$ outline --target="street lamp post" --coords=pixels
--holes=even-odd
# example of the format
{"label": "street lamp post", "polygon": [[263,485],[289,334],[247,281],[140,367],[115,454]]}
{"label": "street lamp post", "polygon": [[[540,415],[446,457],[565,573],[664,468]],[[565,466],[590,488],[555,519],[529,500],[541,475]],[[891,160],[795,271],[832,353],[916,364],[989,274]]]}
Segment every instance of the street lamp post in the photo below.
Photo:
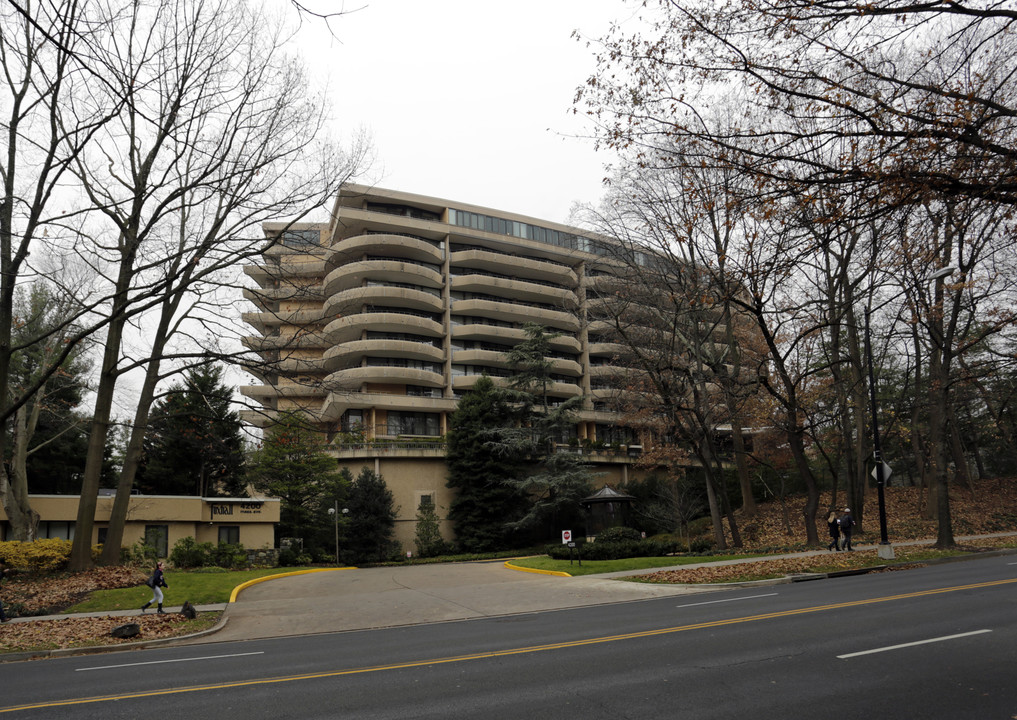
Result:
{"label": "street lamp post", "polygon": [[[884,488],[886,480],[886,466],[881,459],[881,448],[879,432],[877,398],[871,345],[870,324],[870,310],[867,306],[865,311],[864,346],[866,357],[870,394],[871,416],[873,443],[874,472],[876,478],[878,507],[880,527],[880,542],[878,548],[879,557],[885,559],[895,559],[895,553],[888,539]],[[929,280],[935,281],[947,277],[955,272],[959,268],[952,266],[939,269],[930,275]]]}
{"label": "street lamp post", "polygon": [[[335,553],[336,565],[338,566],[340,562],[339,557],[339,520],[340,514],[338,500],[334,500],[334,507],[328,509],[328,513],[334,517],[335,539]],[[349,513],[348,508],[342,508],[341,513],[344,516]]]}
{"label": "street lamp post", "polygon": [[871,344],[870,325],[870,310],[866,307],[865,314],[865,331],[864,340],[870,393],[871,418],[873,442],[873,452],[877,489],[877,495],[880,529],[880,542],[878,548],[879,557],[885,559],[895,559],[895,554],[893,548],[888,539],[884,489],[885,485],[884,465],[881,458],[881,448],[879,432],[877,400]]}

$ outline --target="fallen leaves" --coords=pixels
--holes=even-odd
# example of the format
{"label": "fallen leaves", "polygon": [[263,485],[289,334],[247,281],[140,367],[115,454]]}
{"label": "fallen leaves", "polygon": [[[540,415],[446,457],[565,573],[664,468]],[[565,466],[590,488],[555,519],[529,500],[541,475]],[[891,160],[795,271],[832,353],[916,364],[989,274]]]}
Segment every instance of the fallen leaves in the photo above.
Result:
{"label": "fallen leaves", "polygon": [[[28,622],[8,623],[0,626],[0,652],[12,652],[76,647],[117,645],[173,637],[195,631],[194,621],[188,621],[181,613],[161,615],[152,614],[141,616],[110,616],[79,618],[66,618]],[[126,622],[137,622],[142,630],[137,636],[125,639],[114,638],[110,634],[113,628]],[[204,618],[203,626],[209,626],[216,618]]]}

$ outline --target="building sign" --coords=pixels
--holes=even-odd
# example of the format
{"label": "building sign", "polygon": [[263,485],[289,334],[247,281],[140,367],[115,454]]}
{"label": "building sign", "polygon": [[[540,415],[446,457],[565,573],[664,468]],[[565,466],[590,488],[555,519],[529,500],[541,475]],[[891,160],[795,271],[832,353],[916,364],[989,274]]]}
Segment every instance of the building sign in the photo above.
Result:
{"label": "building sign", "polygon": [[212,518],[221,516],[230,517],[237,515],[261,515],[264,502],[252,501],[253,502],[229,503],[210,503],[210,510]]}

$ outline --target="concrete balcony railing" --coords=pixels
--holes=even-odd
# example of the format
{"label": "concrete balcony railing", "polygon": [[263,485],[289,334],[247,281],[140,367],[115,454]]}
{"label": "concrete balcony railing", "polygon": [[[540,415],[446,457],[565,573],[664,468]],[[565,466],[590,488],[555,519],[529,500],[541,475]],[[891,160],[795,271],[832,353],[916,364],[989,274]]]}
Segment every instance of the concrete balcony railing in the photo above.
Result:
{"label": "concrete balcony railing", "polygon": [[425,240],[417,239],[406,234],[375,232],[346,238],[331,247],[330,261],[335,264],[340,264],[367,253],[393,255],[419,261],[440,264],[444,261],[441,248]]}
{"label": "concrete balcony railing", "polygon": [[564,265],[490,251],[478,249],[454,251],[450,256],[451,267],[467,267],[497,273],[510,275],[524,279],[558,283],[567,287],[574,288],[578,283],[575,271]]}
{"label": "concrete balcony railing", "polygon": [[[464,325],[454,325],[451,329],[451,335],[453,339],[470,340],[487,340],[499,342],[503,342],[508,339],[522,341],[526,339],[526,332],[520,328],[507,328],[491,325],[486,325],[481,322]],[[555,351],[579,353],[581,346],[579,340],[573,337],[565,336],[561,336],[550,339],[549,344]]]}
{"label": "concrete balcony railing", "polygon": [[365,383],[421,385],[427,387],[443,387],[444,379],[441,373],[415,368],[384,366],[353,367],[335,372],[328,376],[325,381],[326,386],[333,389],[356,389]]}
{"label": "concrete balcony railing", "polygon": [[351,312],[358,312],[365,305],[388,306],[430,313],[441,313],[444,308],[444,299],[425,291],[412,289],[377,286],[368,286],[342,291],[331,296],[325,301],[324,312],[327,316],[345,315]]}
{"label": "concrete balcony railing", "polygon": [[439,338],[444,336],[444,330],[441,324],[431,319],[409,314],[393,312],[364,312],[337,318],[326,325],[324,332],[333,345],[360,339],[363,333],[369,330],[381,332],[418,334]]}
{"label": "concrete balcony railing", "polygon": [[472,315],[478,315],[502,321],[523,324],[529,322],[534,322],[542,324],[551,329],[560,329],[576,333],[579,329],[579,319],[574,315],[568,312],[523,305],[487,300],[458,300],[452,302],[452,310],[453,314]]}
{"label": "concrete balcony railing", "polygon": [[514,279],[492,277],[484,274],[467,274],[451,277],[450,284],[452,291],[486,293],[496,289],[498,295],[527,302],[547,304],[559,306],[565,311],[578,307],[578,299],[573,291]]}
{"label": "concrete balcony railing", "polygon": [[362,287],[364,283],[370,281],[416,285],[438,289],[442,287],[443,281],[441,273],[432,268],[406,261],[406,262],[393,259],[362,260],[343,265],[328,273],[323,284],[323,294],[330,295],[353,288]]}
{"label": "concrete balcony railing", "polygon": [[324,367],[332,371],[359,366],[364,358],[369,356],[410,359],[436,363],[441,363],[444,359],[444,349],[427,343],[410,341],[382,339],[369,339],[347,342],[330,348],[324,355]]}

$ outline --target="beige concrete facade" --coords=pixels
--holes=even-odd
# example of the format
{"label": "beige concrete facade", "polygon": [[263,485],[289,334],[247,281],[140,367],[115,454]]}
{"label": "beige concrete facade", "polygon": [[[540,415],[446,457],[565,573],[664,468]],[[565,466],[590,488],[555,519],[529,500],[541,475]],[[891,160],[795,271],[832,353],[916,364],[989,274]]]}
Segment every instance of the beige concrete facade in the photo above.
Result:
{"label": "beige concrete facade", "polygon": [[581,395],[585,404],[579,415],[571,451],[586,452],[601,481],[616,483],[630,477],[642,445],[611,405],[619,390],[610,386],[608,369],[620,346],[605,342],[588,310],[598,301],[592,289],[613,266],[602,239],[563,225],[431,197],[360,186],[346,186],[337,198],[329,224],[266,224],[265,233],[283,240],[245,273],[260,286],[244,293],[257,309],[242,316],[260,334],[244,340],[269,363],[258,384],[240,390],[263,406],[262,413],[246,412],[246,421],[265,425],[277,411],[301,410],[318,419],[338,460],[356,473],[365,464],[381,472],[399,507],[397,539],[412,550],[414,521],[421,495],[429,494],[444,518],[452,498],[445,486],[444,447],[440,442],[458,398],[486,374],[499,383],[511,373],[503,354],[524,338],[524,323],[538,323],[560,335],[552,341],[553,382],[548,392],[553,402]]}
{"label": "beige concrete facade", "polygon": [[[156,496],[136,495],[131,497],[122,545],[129,546],[149,538],[164,557],[180,539],[192,536],[198,543],[238,542],[248,549],[271,548],[275,546],[274,529],[280,518],[280,500],[273,498],[208,498],[185,496]],[[29,495],[31,506],[40,515],[39,538],[54,537],[73,540],[79,500],[77,496],[55,495]],[[104,541],[114,500],[113,496],[99,496],[91,544],[100,544]],[[7,516],[0,505],[0,540],[7,539],[8,531]]]}

